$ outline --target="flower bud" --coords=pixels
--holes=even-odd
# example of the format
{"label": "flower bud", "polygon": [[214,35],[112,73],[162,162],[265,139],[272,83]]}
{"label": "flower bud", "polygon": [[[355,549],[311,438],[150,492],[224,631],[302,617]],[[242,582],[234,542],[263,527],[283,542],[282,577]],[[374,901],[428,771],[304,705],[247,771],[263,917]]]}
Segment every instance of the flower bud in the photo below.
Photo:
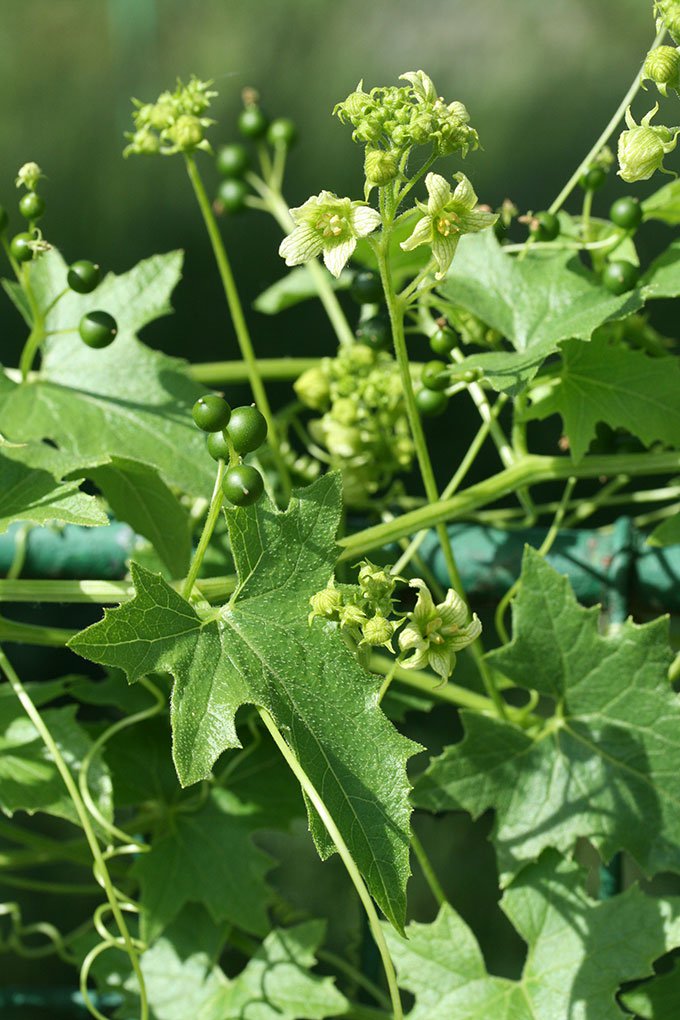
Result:
{"label": "flower bud", "polygon": [[313,367],[304,372],[294,383],[294,390],[299,400],[307,407],[317,410],[324,410],[328,404],[330,393],[329,384],[326,375],[320,367]]}
{"label": "flower bud", "polygon": [[17,187],[25,187],[30,191],[34,191],[43,175],[40,167],[34,162],[27,162],[20,168],[15,182]]}
{"label": "flower bud", "polygon": [[363,626],[367,619],[365,612],[358,606],[353,604],[349,604],[342,607],[340,614],[340,619],[341,627]]}
{"label": "flower bud", "polygon": [[129,144],[123,151],[123,155],[126,159],[130,154],[153,155],[159,152],[161,145],[159,137],[149,128],[142,128],[132,133],[126,133],[125,137],[129,140]]}
{"label": "flower bud", "polygon": [[655,7],[655,12],[657,16],[657,28],[665,27],[675,42],[680,43],[680,0],[656,0]]}
{"label": "flower bud", "polygon": [[370,184],[382,186],[390,182],[396,177],[398,170],[398,161],[395,154],[385,150],[366,148],[364,166],[366,179]]}
{"label": "flower bud", "polygon": [[660,46],[648,52],[644,65],[642,75],[642,81],[650,80],[654,82],[662,95],[666,96],[669,88],[680,92],[680,50],[670,46]]}
{"label": "flower bud", "polygon": [[646,114],[640,125],[636,124],[628,108],[626,114],[626,122],[629,128],[620,135],[618,144],[619,176],[628,183],[649,179],[657,170],[668,173],[663,166],[663,157],[675,149],[677,142],[678,130],[649,124],[658,109],[658,103],[653,110]]}
{"label": "flower bud", "polygon": [[200,145],[204,136],[203,127],[199,119],[192,115],[185,114],[178,117],[175,123],[165,130],[164,136],[176,145],[179,150],[187,151],[195,148]]}
{"label": "flower bud", "polygon": [[381,645],[389,645],[394,634],[395,624],[379,614],[365,621],[362,627],[362,640],[359,644],[366,644],[374,646]]}
{"label": "flower bud", "polygon": [[335,588],[331,582],[327,587],[314,595],[310,599],[311,611],[308,618],[310,624],[315,617],[319,617],[330,620],[337,619],[342,607],[342,594]]}
{"label": "flower bud", "polygon": [[395,587],[395,578],[384,569],[368,561],[363,561],[359,571],[358,581],[363,597],[372,603],[377,604],[391,597]]}

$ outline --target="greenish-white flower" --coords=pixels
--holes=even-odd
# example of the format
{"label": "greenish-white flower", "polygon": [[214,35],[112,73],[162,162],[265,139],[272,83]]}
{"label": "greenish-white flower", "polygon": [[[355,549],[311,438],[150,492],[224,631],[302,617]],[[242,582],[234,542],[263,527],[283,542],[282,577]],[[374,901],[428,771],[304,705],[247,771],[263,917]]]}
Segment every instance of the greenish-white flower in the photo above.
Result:
{"label": "greenish-white flower", "polygon": [[494,224],[498,218],[496,214],[476,209],[477,197],[469,180],[463,173],[457,173],[454,178],[458,183],[453,191],[445,178],[435,173],[428,173],[425,182],[428,194],[427,204],[416,202],[423,215],[416,224],[410,237],[400,244],[403,250],[409,251],[421,245],[429,245],[438,267],[436,279],[442,279],[452,262],[460,237],[464,234],[480,231]]}
{"label": "greenish-white flower", "polygon": [[619,176],[628,183],[649,179],[657,170],[663,173],[670,174],[663,166],[664,156],[675,149],[680,129],[661,126],[651,126],[651,120],[659,109],[658,102],[654,108],[645,115],[638,126],[633,118],[629,107],[626,113],[627,129],[620,135],[618,143]]}
{"label": "greenish-white flower", "polygon": [[322,254],[324,262],[329,271],[337,278],[353,253],[358,239],[366,236],[380,226],[381,220],[379,213],[365,204],[348,198],[339,198],[331,192],[323,191],[317,196],[312,196],[302,206],[289,210],[296,227],[281,243],[279,253],[290,267],[308,262]]}
{"label": "greenish-white flower", "polygon": [[475,613],[468,622],[468,609],[462,598],[450,588],[443,602],[435,604],[426,583],[418,577],[410,581],[411,586],[419,590],[416,604],[399,636],[398,643],[401,651],[410,655],[401,661],[404,668],[421,669],[428,666],[445,681],[451,676],[456,662],[456,653],[475,641],[481,632],[481,624]]}
{"label": "greenish-white flower", "polygon": [[41,169],[37,163],[33,162],[26,162],[19,170],[16,178],[15,183],[18,188],[23,186],[30,191],[35,191],[39,181],[43,176]]}

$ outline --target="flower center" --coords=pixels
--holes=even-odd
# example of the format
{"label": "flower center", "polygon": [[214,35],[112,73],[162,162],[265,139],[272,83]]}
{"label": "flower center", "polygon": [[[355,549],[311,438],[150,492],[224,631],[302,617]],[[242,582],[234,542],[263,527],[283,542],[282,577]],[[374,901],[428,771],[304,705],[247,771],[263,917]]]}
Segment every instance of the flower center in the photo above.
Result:
{"label": "flower center", "polygon": [[343,217],[336,213],[332,214],[328,212],[323,214],[317,223],[317,229],[321,231],[324,237],[338,237],[346,228],[346,223]]}
{"label": "flower center", "polygon": [[439,233],[446,237],[447,237],[458,230],[457,224],[458,218],[454,212],[448,212],[437,220],[436,226]]}

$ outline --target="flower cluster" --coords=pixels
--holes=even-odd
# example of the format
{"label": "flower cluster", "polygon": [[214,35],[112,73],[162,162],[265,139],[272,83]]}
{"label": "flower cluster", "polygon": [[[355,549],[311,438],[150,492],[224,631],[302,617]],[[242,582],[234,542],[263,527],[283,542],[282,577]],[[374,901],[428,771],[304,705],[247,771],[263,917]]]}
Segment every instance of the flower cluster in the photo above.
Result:
{"label": "flower cluster", "polygon": [[295,390],[301,402],[311,409],[324,412],[320,418],[312,419],[308,426],[312,439],[327,452],[331,468],[342,470],[346,502],[352,504],[389,485],[395,474],[410,469],[414,448],[410,435],[399,369],[391,355],[358,343],[341,347],[336,358],[324,358],[318,367],[308,370],[296,381]]}
{"label": "flower cluster", "polygon": [[461,102],[446,103],[437,93],[431,79],[422,71],[404,73],[399,79],[409,81],[409,86],[377,87],[366,93],[363,88],[363,82],[342,102],[336,105],[334,112],[342,122],[349,122],[354,128],[353,139],[374,149],[404,154],[414,146],[432,144],[441,156],[459,151],[464,156],[479,146],[478,134],[469,124],[469,114]]}
{"label": "flower cluster", "polygon": [[322,254],[326,267],[335,277],[339,276],[346,263],[355,250],[357,239],[368,235],[380,225],[381,219],[379,213],[362,202],[352,201],[348,198],[339,198],[329,191],[323,191],[317,196],[312,196],[300,207],[290,209],[290,214],[295,225],[294,229],[281,243],[279,253],[289,267],[308,262]]}
{"label": "flower cluster", "polygon": [[657,170],[663,173],[671,173],[663,167],[664,156],[675,149],[680,128],[670,128],[662,126],[651,126],[651,120],[659,109],[658,104],[643,117],[639,126],[633,118],[629,107],[626,113],[627,129],[620,135],[618,144],[619,176],[628,183],[649,179]]}
{"label": "flower cluster", "polygon": [[665,27],[676,43],[680,43],[680,0],[656,0],[655,5],[655,13],[657,17],[657,28]]}
{"label": "flower cluster", "polygon": [[154,103],[143,103],[138,100],[133,100],[134,107],[133,120],[135,131],[124,135],[130,142],[122,154],[126,157],[132,154],[152,154],[171,155],[178,152],[191,152],[199,149],[210,153],[211,149],[204,130],[215,122],[204,115],[216,93],[210,89],[211,84],[193,76],[185,86],[179,79],[174,92],[164,91]]}
{"label": "flower cluster", "polygon": [[402,621],[388,619],[393,613],[393,593],[398,579],[383,568],[365,560],[360,563],[357,585],[336,585],[332,578],[327,587],[310,598],[309,624],[316,618],[336,622],[358,648],[369,646],[384,646],[391,650],[392,637]]}

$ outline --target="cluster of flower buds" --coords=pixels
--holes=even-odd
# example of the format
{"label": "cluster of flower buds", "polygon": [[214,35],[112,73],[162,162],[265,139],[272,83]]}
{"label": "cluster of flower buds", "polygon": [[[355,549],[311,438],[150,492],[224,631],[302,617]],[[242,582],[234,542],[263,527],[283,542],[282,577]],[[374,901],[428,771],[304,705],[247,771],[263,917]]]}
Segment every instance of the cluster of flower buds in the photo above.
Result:
{"label": "cluster of flower buds", "polygon": [[387,487],[396,474],[410,469],[414,451],[407,420],[399,369],[391,355],[359,343],[341,347],[336,358],[324,358],[319,366],[308,370],[295,383],[296,394],[302,403],[313,410],[324,412],[320,418],[312,419],[308,426],[312,439],[327,451],[331,467],[342,471],[346,501],[350,504],[366,499],[366,495]]}
{"label": "cluster of flower buds", "polygon": [[436,604],[425,582],[415,577],[408,583],[419,592],[414,609],[406,614],[394,614],[394,593],[396,582],[403,579],[394,576],[389,570],[365,560],[360,563],[357,585],[336,585],[334,580],[310,599],[309,624],[317,618],[338,624],[351,645],[360,652],[367,647],[383,646],[394,653],[393,638],[398,630],[398,663],[407,669],[431,668],[444,682],[451,676],[455,667],[457,653],[475,641],[481,632],[481,624],[475,613],[468,622],[468,609],[463,599],[450,588],[443,601]]}
{"label": "cluster of flower buds", "polygon": [[144,103],[138,100],[132,100],[135,107],[133,114],[134,131],[125,135],[129,142],[123,153],[125,157],[132,154],[170,155],[180,152],[191,152],[196,150],[211,151],[211,147],[205,136],[205,129],[215,122],[204,115],[216,93],[210,89],[212,82],[204,82],[193,76],[186,85],[178,80],[176,90],[163,92],[154,103]]}
{"label": "cluster of flower buds", "polygon": [[349,122],[354,128],[353,139],[368,146],[366,161],[367,178],[377,184],[384,184],[397,175],[400,156],[415,146],[433,144],[440,156],[459,151],[463,156],[479,146],[478,134],[469,124],[469,115],[464,105],[456,101],[447,104],[437,93],[431,79],[422,71],[404,73],[399,79],[409,82],[407,86],[377,87],[366,93],[363,88],[363,82],[342,102],[336,105],[334,112],[342,122]]}
{"label": "cluster of flower buds", "polygon": [[657,17],[657,26],[659,30],[664,26],[676,43],[680,43],[680,0],[656,0],[654,7],[655,13]]}

